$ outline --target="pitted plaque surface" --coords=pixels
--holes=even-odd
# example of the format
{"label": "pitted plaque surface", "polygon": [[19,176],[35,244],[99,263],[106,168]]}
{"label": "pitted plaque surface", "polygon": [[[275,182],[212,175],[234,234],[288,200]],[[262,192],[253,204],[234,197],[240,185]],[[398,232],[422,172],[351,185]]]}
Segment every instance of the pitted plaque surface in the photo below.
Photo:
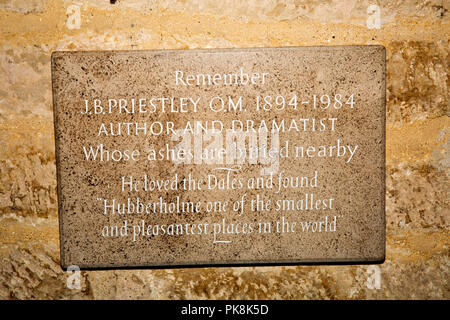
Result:
{"label": "pitted plaque surface", "polygon": [[296,48],[95,52],[54,52],[52,62],[61,254],[61,266],[77,265],[82,268],[197,265],[364,262],[381,262],[385,257],[385,49],[380,46],[345,46]]}

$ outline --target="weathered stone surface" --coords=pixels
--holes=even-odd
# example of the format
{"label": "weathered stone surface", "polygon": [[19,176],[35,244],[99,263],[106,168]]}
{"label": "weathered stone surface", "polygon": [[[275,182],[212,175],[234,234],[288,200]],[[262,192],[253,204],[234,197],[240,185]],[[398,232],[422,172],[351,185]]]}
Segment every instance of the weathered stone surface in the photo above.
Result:
{"label": "weathered stone surface", "polygon": [[[362,1],[352,0],[343,1],[329,0],[313,0],[307,1],[285,0],[251,0],[247,1],[233,0],[222,1],[208,0],[164,0],[156,2],[150,2],[139,0],[116,1],[113,6],[109,1],[88,0],[83,2],[91,6],[107,10],[120,9],[133,9],[149,13],[154,10],[168,9],[180,12],[192,11],[196,13],[211,14],[226,17],[230,17],[239,21],[274,21],[293,20],[299,18],[306,18],[324,23],[330,23],[343,22],[359,24],[364,24],[367,16],[367,6],[378,2],[384,22],[392,22],[396,16],[404,16],[417,18],[426,17],[437,20],[448,19],[449,4],[444,1],[437,0],[422,2],[411,0],[380,1],[376,2],[366,0]],[[63,0],[68,5],[72,4],[72,0]],[[35,0],[36,3],[44,0]]]}
{"label": "weathered stone surface", "polygon": [[45,4],[47,0],[31,0],[27,1],[15,0],[4,0],[0,2],[0,9],[3,9],[11,11],[16,12],[27,14],[32,13],[40,13],[44,10]]}
{"label": "weathered stone surface", "polygon": [[49,132],[45,132],[45,128],[41,131],[38,122],[34,128],[39,134],[35,134],[32,130],[14,130],[0,129],[0,140],[9,142],[4,144],[0,158],[0,214],[10,213],[13,212],[22,215],[33,215],[44,217],[51,215],[55,216],[57,207],[56,198],[56,189],[54,155],[53,134]]}
{"label": "weathered stone surface", "polygon": [[449,227],[450,221],[450,206],[448,194],[448,174],[433,167],[428,165],[424,165],[419,167],[407,167],[388,168],[386,174],[386,222],[388,229],[402,229],[407,227],[422,228],[436,227],[445,230]]}
{"label": "weathered stone surface", "polygon": [[387,118],[389,123],[408,122],[443,116],[450,116],[448,79],[449,67],[448,49],[449,45],[448,39],[433,43],[412,41],[394,42],[390,43],[390,50],[387,51]]}
{"label": "weathered stone surface", "polygon": [[[450,299],[448,277],[449,269],[448,240],[446,235],[436,229],[387,232],[387,261],[379,266],[381,274],[380,289],[369,289],[366,283],[372,273],[371,266],[305,266],[271,267],[202,268],[145,270],[81,271],[81,288],[69,290],[65,285],[69,274],[59,268],[58,227],[57,218],[41,219],[37,218],[27,219],[11,216],[2,218],[0,232],[15,232],[14,236],[2,240],[3,245],[0,249],[0,299],[28,299],[32,298],[49,299],[245,299],[373,299],[377,298],[392,299]],[[32,232],[37,226],[40,232]]]}
{"label": "weathered stone surface", "polygon": [[[448,79],[448,55],[449,1],[417,1],[411,0],[379,1],[382,22],[381,29],[369,29],[366,25],[368,1],[331,1],[322,5],[314,1],[257,1],[144,1],[140,0],[118,1],[113,6],[107,1],[82,1],[80,26],[69,30],[67,8],[76,2],[59,0],[13,1],[0,2],[0,220],[0,297],[4,299],[16,298],[67,298],[252,298],[259,297],[282,298],[429,298],[450,299],[449,291],[448,177],[449,150]],[[50,53],[55,50],[157,49],[243,47],[262,47],[347,44],[381,44],[386,47],[387,63],[387,189],[386,198],[387,238],[387,261],[381,266],[382,278],[380,291],[366,287],[369,266],[331,266],[149,270],[82,271],[82,290],[67,290],[65,282],[68,275],[57,269],[59,252],[56,200],[56,186],[50,72]]]}

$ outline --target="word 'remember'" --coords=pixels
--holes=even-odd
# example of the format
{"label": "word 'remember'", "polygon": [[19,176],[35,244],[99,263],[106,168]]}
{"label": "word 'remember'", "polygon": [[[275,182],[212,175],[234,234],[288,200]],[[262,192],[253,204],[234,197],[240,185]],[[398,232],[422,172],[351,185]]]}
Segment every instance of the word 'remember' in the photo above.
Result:
{"label": "word 'remember'", "polygon": [[218,73],[213,74],[203,73],[196,73],[198,74],[187,73],[177,70],[175,72],[175,82],[177,86],[195,86],[228,85],[251,85],[266,84],[266,78],[270,73],[260,73],[256,72],[252,73],[248,73],[243,70],[243,68],[240,68],[239,72],[233,73],[224,73],[226,74]]}

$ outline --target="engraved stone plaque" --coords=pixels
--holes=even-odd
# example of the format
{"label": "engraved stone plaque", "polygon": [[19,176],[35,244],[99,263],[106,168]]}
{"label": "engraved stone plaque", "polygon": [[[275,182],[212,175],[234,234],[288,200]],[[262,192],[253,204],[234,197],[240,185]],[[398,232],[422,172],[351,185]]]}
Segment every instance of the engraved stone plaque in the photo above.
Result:
{"label": "engraved stone plaque", "polygon": [[60,231],[61,265],[65,268],[73,264],[83,268],[143,267],[209,265],[383,262],[385,253],[385,49],[381,46],[342,46],[245,49],[85,52],[54,52],[52,56],[52,72]]}

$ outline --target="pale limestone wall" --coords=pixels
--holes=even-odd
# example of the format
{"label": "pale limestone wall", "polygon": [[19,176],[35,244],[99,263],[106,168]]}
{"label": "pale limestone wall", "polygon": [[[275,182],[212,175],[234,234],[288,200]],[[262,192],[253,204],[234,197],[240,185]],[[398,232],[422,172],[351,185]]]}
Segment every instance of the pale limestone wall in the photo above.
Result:
{"label": "pale limestone wall", "polygon": [[[450,123],[449,118],[449,1],[418,1],[408,0],[382,1],[222,0],[167,0],[163,1],[119,0],[114,4],[104,0],[73,1],[65,0],[0,0],[0,299],[50,298],[155,298],[179,299],[184,298],[295,299],[428,298],[449,299],[449,150]],[[366,284],[369,266],[316,266],[205,268],[153,270],[82,271],[82,290],[66,289],[66,275],[59,266],[59,251],[50,62],[50,53],[55,50],[170,49],[240,47],[263,47],[347,44],[383,44],[387,51],[387,167],[386,178],[387,258],[381,269],[381,289],[369,289]],[[381,12],[381,29],[369,29],[366,24],[368,4],[378,4]],[[80,26],[74,16],[66,9],[72,4],[79,4],[81,16]]]}

